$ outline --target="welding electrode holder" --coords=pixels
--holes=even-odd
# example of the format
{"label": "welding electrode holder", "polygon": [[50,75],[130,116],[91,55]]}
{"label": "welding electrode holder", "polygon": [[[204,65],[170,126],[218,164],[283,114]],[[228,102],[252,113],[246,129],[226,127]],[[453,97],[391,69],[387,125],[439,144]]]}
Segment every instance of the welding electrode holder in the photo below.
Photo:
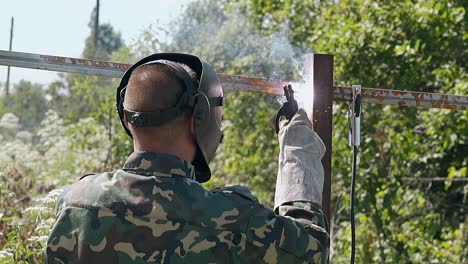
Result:
{"label": "welding electrode holder", "polygon": [[349,132],[348,143],[350,147],[358,147],[360,144],[360,128],[361,106],[361,85],[352,85],[352,101],[350,102],[348,116]]}
{"label": "welding electrode holder", "polygon": [[294,92],[291,85],[290,84],[283,87],[285,96],[287,100],[278,111],[275,117],[275,124],[276,134],[280,133],[279,132],[279,123],[282,116],[289,120],[295,115],[298,110],[298,106],[297,102],[294,97]]}

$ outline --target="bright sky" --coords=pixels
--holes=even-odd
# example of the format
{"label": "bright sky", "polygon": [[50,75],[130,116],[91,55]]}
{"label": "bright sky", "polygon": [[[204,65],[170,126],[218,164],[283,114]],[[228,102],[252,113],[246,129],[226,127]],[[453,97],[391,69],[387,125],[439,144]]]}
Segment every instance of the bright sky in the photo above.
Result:
{"label": "bright sky", "polygon": [[[97,1],[95,0],[0,0],[1,13],[0,20],[0,50],[8,50],[10,34],[11,17],[14,16],[13,51],[54,55],[72,57],[79,57],[84,47],[84,42],[90,31],[88,24],[92,11]],[[141,31],[152,24],[167,27],[168,23],[179,15],[182,10],[191,0],[100,0],[100,23],[110,23],[116,30],[120,31],[125,42],[130,43],[140,35]],[[10,82],[15,83],[21,79],[25,79],[34,82],[46,84],[56,79],[56,73],[45,71],[15,68],[11,68]],[[6,67],[0,66],[0,82],[5,83],[7,71]]]}

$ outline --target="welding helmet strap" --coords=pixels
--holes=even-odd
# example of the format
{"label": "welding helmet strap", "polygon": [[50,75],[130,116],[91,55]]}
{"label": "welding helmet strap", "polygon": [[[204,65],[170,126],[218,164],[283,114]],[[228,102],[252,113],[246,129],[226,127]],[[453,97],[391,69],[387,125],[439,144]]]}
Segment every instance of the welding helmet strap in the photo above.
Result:
{"label": "welding helmet strap", "polygon": [[184,113],[192,113],[196,102],[196,96],[192,96],[192,94],[185,92],[182,96],[177,105],[174,107],[147,112],[142,112],[125,109],[123,110],[126,118],[129,123],[137,127],[152,126],[158,126],[162,125],[167,122],[176,118]]}

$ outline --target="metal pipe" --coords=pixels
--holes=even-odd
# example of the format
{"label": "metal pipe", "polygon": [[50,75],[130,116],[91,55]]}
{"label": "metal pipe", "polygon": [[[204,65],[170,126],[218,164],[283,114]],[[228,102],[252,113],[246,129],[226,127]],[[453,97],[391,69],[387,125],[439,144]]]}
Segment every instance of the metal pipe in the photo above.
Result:
{"label": "metal pipe", "polygon": [[[35,54],[0,50],[0,65],[44,70],[102,76],[119,78],[131,65],[122,63],[63,57]],[[410,91],[394,90],[378,88],[362,88],[362,103],[370,103],[429,108],[441,108],[457,110],[468,110],[468,96],[464,95],[452,95]],[[252,92],[282,96],[283,92],[282,87],[287,84],[292,84],[295,88],[303,83],[231,75],[218,74],[225,90]],[[333,93],[333,101],[351,101],[352,87],[345,86],[334,86]]]}

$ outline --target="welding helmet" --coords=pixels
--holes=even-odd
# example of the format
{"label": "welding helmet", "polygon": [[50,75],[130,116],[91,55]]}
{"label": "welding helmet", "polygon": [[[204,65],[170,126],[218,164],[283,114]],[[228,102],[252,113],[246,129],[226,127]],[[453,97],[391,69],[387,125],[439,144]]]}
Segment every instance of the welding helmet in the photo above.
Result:
{"label": "welding helmet", "polygon": [[[116,91],[117,110],[122,124],[128,135],[132,137],[131,133],[124,124],[124,119],[135,127],[154,126],[158,126],[174,119],[184,113],[192,113],[194,118],[196,143],[197,148],[195,158],[193,162],[195,169],[195,179],[201,183],[208,181],[211,176],[211,171],[208,164],[214,157],[217,148],[222,138],[222,133],[220,128],[222,115],[222,107],[224,103],[223,90],[217,75],[213,68],[208,63],[193,55],[174,53],[159,53],[148,56],[142,59],[130,67],[124,74]],[[185,85],[185,89],[175,106],[151,112],[140,112],[127,109],[124,108],[124,102],[126,89],[132,72],[138,67],[145,64],[162,64],[173,69],[177,76]],[[194,83],[188,72],[181,67],[179,63],[183,63],[190,67],[197,75],[198,82]]]}

